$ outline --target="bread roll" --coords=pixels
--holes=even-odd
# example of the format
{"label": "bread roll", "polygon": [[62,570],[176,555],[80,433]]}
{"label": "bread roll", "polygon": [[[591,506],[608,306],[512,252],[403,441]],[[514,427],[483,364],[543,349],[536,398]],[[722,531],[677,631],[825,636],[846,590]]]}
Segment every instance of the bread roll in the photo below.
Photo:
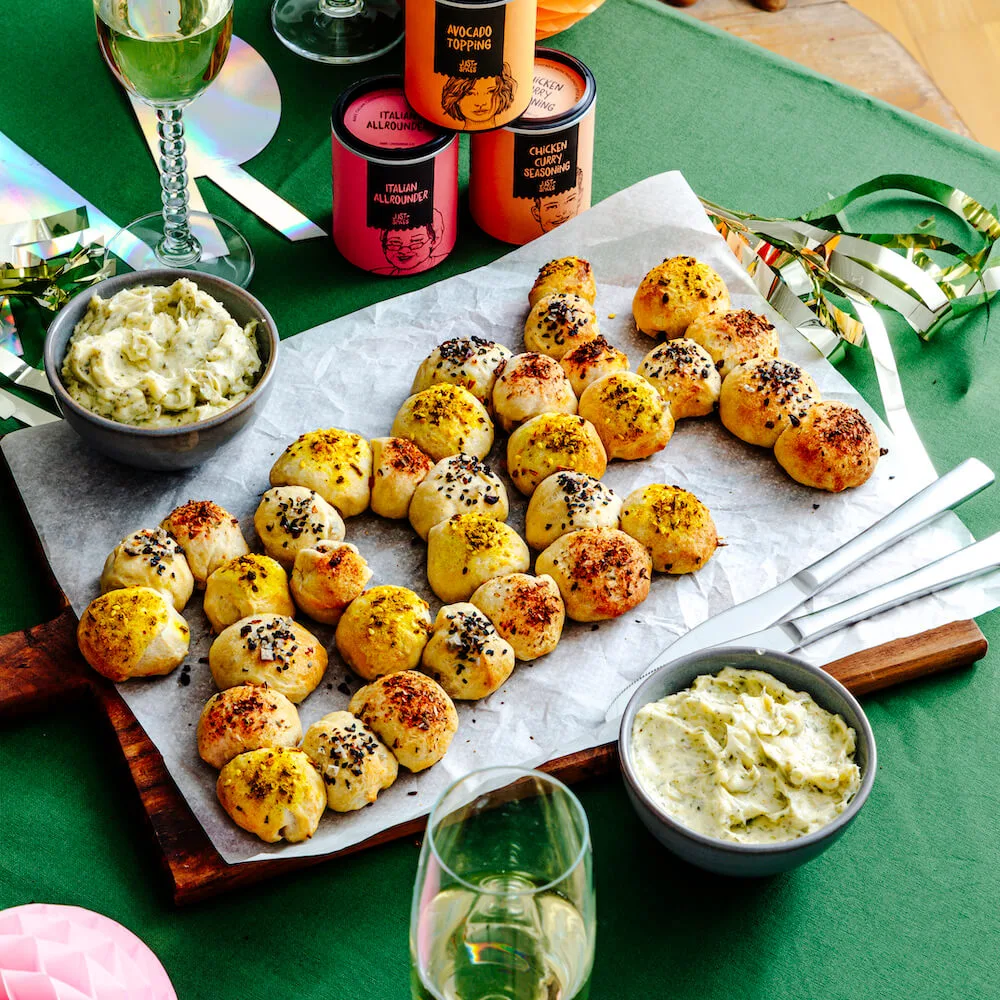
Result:
{"label": "bread roll", "polygon": [[496,377],[511,356],[511,351],[504,346],[476,336],[465,338],[453,338],[440,345],[420,364],[410,391],[413,395],[439,383],[447,383],[460,386],[468,390],[484,405],[489,406]]}
{"label": "bread roll", "polygon": [[497,475],[484,463],[472,456],[461,454],[443,459],[437,463],[415,492],[409,511],[410,522],[417,534],[425,541],[431,528],[455,514],[477,511],[497,520],[506,520],[509,512],[509,503],[506,488]]}
{"label": "bread roll", "polygon": [[198,589],[204,589],[209,576],[222,565],[250,551],[241,531],[238,519],[213,501],[206,500],[202,501],[191,500],[172,511],[160,526],[171,534],[182,548]]}
{"label": "bread roll", "polygon": [[542,481],[559,471],[575,471],[597,478],[604,474],[607,464],[607,454],[598,432],[589,421],[579,416],[546,413],[527,421],[509,437],[507,449],[508,474],[520,492],[530,497]]}
{"label": "bread roll", "polygon": [[541,551],[565,533],[583,528],[602,527],[618,528],[622,500],[612,489],[591,476],[579,472],[563,471],[548,477],[539,484],[532,496],[527,509],[525,538],[531,547]]}
{"label": "bread roll", "polygon": [[270,614],[294,616],[295,610],[289,591],[287,573],[277,562],[269,557],[250,553],[233,560],[214,571],[207,583],[203,609],[216,633],[237,621],[254,614]]}
{"label": "bread roll", "polygon": [[305,628],[286,615],[250,615],[225,628],[211,645],[209,652],[209,667],[216,685],[222,690],[246,684],[264,684],[286,696],[293,703],[300,703],[318,686],[326,670],[328,658],[325,647]]}
{"label": "bread roll", "polygon": [[797,424],[787,428],[777,440],[774,450],[778,462],[793,479],[804,485],[835,492],[862,485],[871,477],[880,456],[880,447],[874,430],[861,412],[839,401],[815,402]]}
{"label": "bread roll", "polygon": [[644,546],[622,531],[610,528],[593,528],[571,532],[560,537],[540,554],[536,562],[536,574],[548,574],[555,580],[564,601],[567,616],[576,621],[590,622],[616,618],[634,609],[648,596],[652,567],[650,554]]}
{"label": "bread roll", "polygon": [[601,335],[570,349],[560,360],[560,364],[569,379],[575,395],[579,398],[590,384],[605,375],[615,372],[629,370],[629,360],[627,355],[613,346]]}
{"label": "bread roll", "polygon": [[372,455],[369,443],[361,436],[345,430],[331,428],[313,431],[302,435],[286,449],[273,465],[270,474],[270,486],[302,486],[314,490],[347,518],[364,512],[369,506]]}
{"label": "bread roll", "polygon": [[412,441],[435,462],[453,454],[466,453],[482,459],[489,453],[493,442],[493,424],[483,404],[467,389],[449,384],[436,384],[407,398],[398,411],[392,426],[392,434]]}
{"label": "bread roll", "polygon": [[379,792],[391,786],[398,775],[398,765],[395,758],[373,732],[347,711],[336,711],[325,716],[311,726],[307,732],[302,746],[324,779],[329,809],[342,813],[357,810],[376,801]]}
{"label": "bread roll", "polygon": [[531,309],[524,328],[524,341],[527,351],[540,353],[558,361],[572,349],[595,338],[600,335],[596,313],[591,303],[577,294],[556,292],[539,298]]}
{"label": "bread roll", "polygon": [[638,330],[652,337],[671,339],[683,336],[691,323],[713,310],[726,310],[730,304],[729,294],[723,279],[708,265],[687,255],[667,259],[648,273],[641,282],[633,299],[633,312]]}
{"label": "bread roll", "polygon": [[341,541],[346,533],[344,523],[338,511],[313,490],[299,486],[274,487],[264,493],[254,516],[254,526],[267,554],[288,570],[294,564],[297,553],[323,540]]}
{"label": "bread roll", "polygon": [[314,620],[328,624],[337,624],[347,606],[363,592],[372,576],[372,571],[355,546],[344,542],[323,541],[310,548],[302,550],[297,554],[290,581],[291,594],[297,606]]}
{"label": "bread roll", "polygon": [[243,684],[215,693],[205,705],[198,722],[197,731],[197,744],[200,758],[218,770],[241,753],[262,748],[297,746],[302,736],[300,719],[294,704],[283,694],[264,685]]}
{"label": "bread roll", "polygon": [[434,623],[434,630],[422,655],[423,670],[441,685],[450,698],[462,700],[475,700],[486,697],[500,688],[513,671],[515,664],[514,649],[495,630],[488,617],[471,603],[458,603],[442,606]]}
{"label": "bread roll", "polygon": [[723,379],[727,377],[735,367],[755,358],[777,358],[780,350],[779,336],[773,325],[763,316],[746,309],[714,312],[701,317],[687,329],[686,337],[703,347],[712,358]]}
{"label": "bread roll", "polygon": [[813,403],[822,399],[819,390],[811,376],[797,365],[780,359],[758,358],[738,366],[728,375],[723,384],[719,408],[721,422],[729,431],[742,440],[754,445],[771,448],[785,429],[799,422]]}
{"label": "bread roll", "polygon": [[709,510],[696,496],[678,487],[662,484],[652,484],[633,491],[626,499],[621,512],[621,528],[650,551],[654,571],[676,575],[690,573],[700,569],[713,555],[718,545],[718,536]]}
{"label": "bread roll", "polygon": [[471,603],[487,616],[499,635],[510,644],[516,657],[521,660],[532,661],[553,651],[559,642],[565,620],[565,609],[558,587],[553,579],[546,575],[535,577],[520,572],[487,580],[471,596]]}
{"label": "bread roll", "polygon": [[373,477],[371,497],[371,508],[374,513],[392,519],[401,519],[407,517],[411,500],[416,489],[430,471],[434,463],[413,442],[401,437],[380,437],[371,440],[373,455]]}
{"label": "bread roll", "polygon": [[414,772],[425,770],[444,757],[458,727],[458,717],[453,701],[436,681],[417,671],[407,670],[384,676],[360,689],[351,699],[348,709],[379,737],[403,766]]}
{"label": "bread roll", "polygon": [[723,381],[712,358],[704,348],[688,338],[679,338],[656,346],[643,359],[637,371],[653,385],[668,404],[675,421],[685,418],[703,416],[712,413],[718,401]]}
{"label": "bread roll", "polygon": [[609,459],[619,458],[629,460],[645,458],[663,449],[673,434],[674,420],[670,410],[656,389],[640,375],[630,372],[621,372],[606,376],[593,383],[585,390],[580,402],[580,415],[591,422],[599,435]]}
{"label": "bread roll", "polygon": [[323,779],[306,753],[298,748],[269,748],[250,751],[239,755],[221,769],[217,782],[217,796],[223,808],[238,826],[254,834],[267,843],[277,843],[283,839],[290,843],[302,842],[314,835],[327,805],[327,797]]}
{"label": "bread roll", "polygon": [[493,410],[503,429],[509,432],[516,426],[542,413],[557,413],[576,414],[577,400],[567,376],[557,361],[538,353],[525,353],[513,357],[497,380],[493,395]]}
{"label": "bread roll", "polygon": [[176,668],[187,656],[190,638],[188,626],[169,600],[160,592],[144,587],[131,587],[108,592],[92,601],[81,615],[77,630],[77,638],[80,651],[90,666],[105,677],[120,683],[131,678],[164,675]]}
{"label": "bread roll", "polygon": [[165,595],[177,611],[183,611],[194,590],[194,580],[181,546],[165,529],[142,529],[126,537],[107,557],[100,579],[101,592],[133,587],[148,587]]}
{"label": "bread roll", "polygon": [[593,304],[596,298],[596,285],[591,265],[587,260],[574,256],[570,256],[549,261],[541,267],[529,293],[529,304],[532,308],[539,299],[554,292],[563,292],[575,294]]}
{"label": "bread roll", "polygon": [[432,621],[428,604],[412,590],[399,586],[381,585],[364,592],[350,604],[341,618],[336,631],[336,646],[345,661],[362,679],[370,680],[382,675],[415,668],[418,664],[432,627]]}

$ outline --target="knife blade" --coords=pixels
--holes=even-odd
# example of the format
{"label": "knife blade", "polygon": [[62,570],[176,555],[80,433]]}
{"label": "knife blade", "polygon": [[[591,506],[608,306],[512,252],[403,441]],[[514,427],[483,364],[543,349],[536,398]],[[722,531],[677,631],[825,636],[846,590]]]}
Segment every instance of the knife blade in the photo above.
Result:
{"label": "knife blade", "polygon": [[28,426],[36,426],[61,420],[62,418],[28,402],[15,395],[0,388],[0,419],[14,418]]}
{"label": "knife blade", "polygon": [[44,372],[27,365],[20,357],[5,348],[0,347],[0,373],[15,384],[34,391],[45,394],[51,397],[53,393]]}

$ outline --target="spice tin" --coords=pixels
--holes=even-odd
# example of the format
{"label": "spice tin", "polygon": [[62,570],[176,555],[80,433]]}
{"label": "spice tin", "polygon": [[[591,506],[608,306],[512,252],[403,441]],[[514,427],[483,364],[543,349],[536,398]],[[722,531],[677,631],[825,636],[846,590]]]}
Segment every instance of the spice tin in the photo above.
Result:
{"label": "spice tin", "polygon": [[456,240],[458,191],[458,137],[419,118],[406,101],[400,76],[365,79],[343,92],[332,113],[333,237],[338,250],[354,265],[376,274],[405,275],[423,272],[447,258]]}
{"label": "spice tin", "polygon": [[405,0],[405,87],[407,99],[419,114],[438,125],[457,130],[476,132],[502,126],[520,116],[529,105],[532,87],[537,0]]}
{"label": "spice tin", "polygon": [[553,49],[536,49],[532,101],[524,115],[503,129],[471,136],[470,202],[474,221],[491,236],[510,243],[522,244],[552,229],[590,207],[596,98],[596,83],[592,72],[578,59]]}

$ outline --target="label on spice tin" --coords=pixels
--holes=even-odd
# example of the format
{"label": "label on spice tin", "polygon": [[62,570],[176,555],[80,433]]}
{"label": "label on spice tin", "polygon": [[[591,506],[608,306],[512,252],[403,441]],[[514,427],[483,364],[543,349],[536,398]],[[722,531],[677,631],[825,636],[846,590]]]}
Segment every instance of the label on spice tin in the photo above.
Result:
{"label": "label on spice tin", "polygon": [[536,119],[556,116],[572,111],[583,98],[586,92],[586,83],[581,75],[565,64],[549,59],[537,57],[535,61],[532,96],[529,106],[524,115],[525,119]]}
{"label": "label on spice tin", "polygon": [[[577,123],[565,129],[548,134],[514,133],[513,172],[513,194],[515,198],[536,199],[561,195],[576,191],[578,186],[578,160],[579,128]],[[570,216],[575,214],[575,207]]]}
{"label": "label on spice tin", "polygon": [[365,93],[352,102],[344,115],[344,123],[349,132],[357,138],[372,145],[386,149],[414,148],[422,145],[438,137],[440,132],[415,114],[399,89],[389,88]]}
{"label": "label on spice tin", "polygon": [[463,7],[437,2],[434,9],[434,72],[450,77],[469,78],[500,77],[504,71],[503,63],[506,4],[489,7]]}
{"label": "label on spice tin", "polygon": [[433,226],[434,159],[429,159],[419,163],[384,165],[371,162],[367,163],[367,209],[366,218],[368,227],[384,231],[396,229],[405,230]]}

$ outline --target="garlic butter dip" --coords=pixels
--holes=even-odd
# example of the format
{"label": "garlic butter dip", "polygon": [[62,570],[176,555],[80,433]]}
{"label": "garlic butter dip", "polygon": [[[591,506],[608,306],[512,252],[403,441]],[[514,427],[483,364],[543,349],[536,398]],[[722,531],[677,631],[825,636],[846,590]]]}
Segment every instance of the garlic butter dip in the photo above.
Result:
{"label": "garlic butter dip", "polygon": [[856,735],[840,715],[829,714],[806,693],[796,692],[766,672],[726,668],[714,675],[700,675],[689,688],[639,709],[632,730],[632,751],[636,775],[650,797],[676,821],[704,836],[747,844],[760,844],[791,840],[822,828],[842,813],[861,786],[860,768],[853,761]]}
{"label": "garlic butter dip", "polygon": [[243,399],[253,388],[262,367],[255,336],[256,320],[241,328],[220,302],[201,290],[189,279],[181,278],[168,287],[140,286],[122,290],[107,300],[94,296],[83,319],[75,327],[62,368],[63,383],[74,400],[95,414],[135,427],[162,428],[194,423],[224,411]]}

